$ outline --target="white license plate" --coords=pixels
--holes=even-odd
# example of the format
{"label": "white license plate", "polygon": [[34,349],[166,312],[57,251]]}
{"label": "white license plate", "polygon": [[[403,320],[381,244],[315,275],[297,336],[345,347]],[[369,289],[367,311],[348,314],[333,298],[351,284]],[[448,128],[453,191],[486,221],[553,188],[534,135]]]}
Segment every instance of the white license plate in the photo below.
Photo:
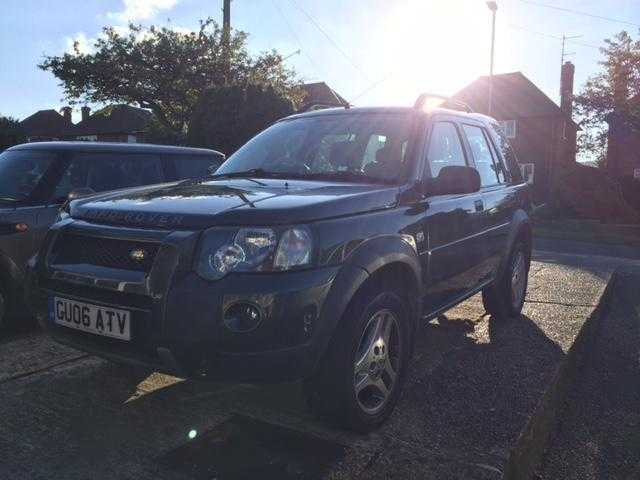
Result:
{"label": "white license plate", "polygon": [[131,312],[129,311],[110,307],[95,305],[59,297],[52,297],[50,304],[50,318],[55,323],[67,327],[99,335],[125,340],[131,340],[130,330]]}

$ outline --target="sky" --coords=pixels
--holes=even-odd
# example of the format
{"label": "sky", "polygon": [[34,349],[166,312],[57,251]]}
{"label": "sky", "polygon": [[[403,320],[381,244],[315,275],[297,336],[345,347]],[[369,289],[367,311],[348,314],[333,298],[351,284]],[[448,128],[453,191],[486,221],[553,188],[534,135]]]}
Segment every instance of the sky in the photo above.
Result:
{"label": "sky", "polygon": [[[288,57],[286,61],[303,81],[325,81],[337,92],[356,105],[411,105],[421,91],[451,95],[489,70],[491,14],[483,0],[232,0],[232,27],[249,33],[248,45],[252,53],[273,49]],[[62,90],[52,75],[37,68],[44,55],[59,55],[72,48],[75,39],[88,50],[105,25],[124,29],[129,21],[146,25],[169,25],[182,29],[196,29],[199,20],[210,16],[222,22],[222,0],[0,0],[0,114],[22,119],[40,109],[60,109],[65,103]],[[494,73],[521,71],[554,100],[558,100],[562,35],[581,37],[567,42],[568,59],[576,65],[576,92],[597,69],[603,40],[625,29],[637,38],[640,25],[640,2],[632,0],[498,0]],[[80,111],[74,111],[74,121],[78,120]]]}

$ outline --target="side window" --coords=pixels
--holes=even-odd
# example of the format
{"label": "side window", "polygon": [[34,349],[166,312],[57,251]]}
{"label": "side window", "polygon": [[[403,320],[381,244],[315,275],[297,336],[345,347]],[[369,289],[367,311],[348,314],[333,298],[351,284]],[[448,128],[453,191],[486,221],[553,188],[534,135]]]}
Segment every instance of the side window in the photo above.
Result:
{"label": "side window", "polygon": [[71,190],[87,187],[99,192],[163,182],[160,157],[151,155],[137,154],[97,153],[79,152],[72,157],[55,191],[54,198],[58,200],[63,199]]}
{"label": "side window", "polygon": [[173,155],[165,157],[173,164],[173,171],[175,171],[176,180],[180,180],[190,178],[199,178],[214,174],[224,160],[220,157],[215,155]]}
{"label": "side window", "polygon": [[475,166],[479,173],[482,186],[489,186],[499,184],[500,180],[498,175],[499,169],[497,165],[494,161],[490,147],[484,132],[480,127],[468,125],[463,125],[463,129],[467,138],[475,162]]}
{"label": "side window", "polygon": [[81,188],[85,188],[87,185],[87,162],[79,161],[76,154],[69,163],[56,187],[53,197],[55,202],[62,202],[71,191]]}
{"label": "side window", "polygon": [[446,166],[465,166],[466,162],[462,146],[458,132],[453,123],[447,122],[439,122],[434,124],[431,135],[427,156],[430,165],[432,177],[437,177],[441,169]]}
{"label": "side window", "polygon": [[522,181],[519,165],[514,151],[501,127],[498,123],[492,122],[490,125],[494,133],[493,137],[496,142],[496,146],[499,150],[506,168],[511,177],[511,180],[518,182]]}

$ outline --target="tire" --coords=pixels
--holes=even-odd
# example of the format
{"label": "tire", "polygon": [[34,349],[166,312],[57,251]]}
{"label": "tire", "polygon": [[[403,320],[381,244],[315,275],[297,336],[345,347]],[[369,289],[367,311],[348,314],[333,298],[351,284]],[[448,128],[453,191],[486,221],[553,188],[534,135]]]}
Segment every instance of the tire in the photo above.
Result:
{"label": "tire", "polygon": [[524,241],[518,240],[515,244],[510,253],[507,265],[502,274],[493,284],[483,290],[482,295],[483,304],[486,311],[493,317],[499,319],[506,319],[520,315],[524,304],[528,283],[528,276],[530,265],[530,251]]}
{"label": "tire", "polygon": [[305,381],[305,391],[308,402],[316,414],[334,419],[343,426],[359,432],[368,432],[380,426],[392,412],[398,400],[405,378],[411,350],[411,316],[408,302],[390,288],[378,284],[362,290],[354,297],[342,318],[331,342],[313,377]]}

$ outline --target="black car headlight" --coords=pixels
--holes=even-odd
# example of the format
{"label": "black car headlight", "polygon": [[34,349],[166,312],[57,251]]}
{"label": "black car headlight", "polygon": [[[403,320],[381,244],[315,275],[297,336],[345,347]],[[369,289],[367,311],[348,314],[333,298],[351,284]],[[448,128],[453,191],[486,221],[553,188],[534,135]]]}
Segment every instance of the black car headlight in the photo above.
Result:
{"label": "black car headlight", "polygon": [[217,280],[232,272],[282,271],[309,266],[311,262],[313,242],[311,233],[307,227],[299,226],[278,230],[272,228],[254,227],[243,228],[232,232],[228,230],[215,228],[204,232],[196,267],[197,274],[208,280]]}

